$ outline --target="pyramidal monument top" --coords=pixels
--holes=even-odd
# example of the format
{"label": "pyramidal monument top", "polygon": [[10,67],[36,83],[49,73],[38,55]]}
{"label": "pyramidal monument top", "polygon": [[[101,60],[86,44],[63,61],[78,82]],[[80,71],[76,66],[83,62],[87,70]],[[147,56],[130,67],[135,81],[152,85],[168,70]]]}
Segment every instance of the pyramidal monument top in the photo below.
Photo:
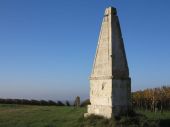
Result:
{"label": "pyramidal monument top", "polygon": [[107,7],[105,11],[103,20],[100,33],[99,36],[98,44],[94,61],[92,72],[90,78],[108,77],[117,78],[128,78],[129,76],[129,71],[124,47],[122,35],[118,18],[116,8],[111,7]]}
{"label": "pyramidal monument top", "polygon": [[131,80],[129,76],[129,70],[126,57],[122,35],[120,27],[119,19],[118,18],[116,8],[111,7],[107,7],[105,11],[99,35],[97,47],[92,70],[90,77],[90,99],[91,105],[88,105],[88,111],[89,112],[84,115],[87,116],[93,114],[103,116],[107,118],[111,118],[113,116],[118,116],[122,114],[126,114],[130,108],[131,106]]}
{"label": "pyramidal monument top", "polygon": [[116,15],[117,13],[117,12],[116,8],[115,8],[111,6],[107,8],[106,7],[105,14],[105,15],[112,14]]}

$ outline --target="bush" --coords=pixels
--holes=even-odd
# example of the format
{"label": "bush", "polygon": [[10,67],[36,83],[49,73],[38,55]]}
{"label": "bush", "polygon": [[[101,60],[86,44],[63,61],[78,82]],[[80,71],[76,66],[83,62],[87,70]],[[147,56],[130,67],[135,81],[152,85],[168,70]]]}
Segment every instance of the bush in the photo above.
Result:
{"label": "bush", "polygon": [[91,100],[87,99],[81,103],[81,107],[87,107],[85,106],[90,105],[90,101]]}

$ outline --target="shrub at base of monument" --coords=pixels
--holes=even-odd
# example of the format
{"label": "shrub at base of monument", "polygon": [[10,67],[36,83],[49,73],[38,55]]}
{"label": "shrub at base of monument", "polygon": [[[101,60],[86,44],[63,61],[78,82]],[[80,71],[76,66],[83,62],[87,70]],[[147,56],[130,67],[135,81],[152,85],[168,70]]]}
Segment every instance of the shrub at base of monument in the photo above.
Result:
{"label": "shrub at base of monument", "polygon": [[159,127],[159,121],[151,120],[150,120],[145,116],[141,114],[138,114],[132,111],[133,112],[131,112],[126,116],[122,116],[118,118],[113,117],[109,119],[105,118],[101,116],[91,115],[85,118],[80,118],[79,121],[81,121],[82,125],[81,123],[80,127]]}

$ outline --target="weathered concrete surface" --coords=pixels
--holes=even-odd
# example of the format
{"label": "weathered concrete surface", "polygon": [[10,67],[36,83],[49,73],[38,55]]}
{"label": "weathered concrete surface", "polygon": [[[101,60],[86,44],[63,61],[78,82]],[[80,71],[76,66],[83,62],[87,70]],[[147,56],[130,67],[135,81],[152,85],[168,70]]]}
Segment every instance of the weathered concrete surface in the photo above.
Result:
{"label": "weathered concrete surface", "polygon": [[127,63],[123,41],[118,18],[115,8],[110,7],[105,10],[105,11],[98,42],[97,48],[92,71],[90,78],[90,99],[91,105],[88,106],[88,113],[85,114],[85,116],[92,114],[100,115],[106,117],[106,118],[110,118],[114,115],[118,115],[126,113],[129,108],[131,104],[131,81],[129,77],[129,71]]}

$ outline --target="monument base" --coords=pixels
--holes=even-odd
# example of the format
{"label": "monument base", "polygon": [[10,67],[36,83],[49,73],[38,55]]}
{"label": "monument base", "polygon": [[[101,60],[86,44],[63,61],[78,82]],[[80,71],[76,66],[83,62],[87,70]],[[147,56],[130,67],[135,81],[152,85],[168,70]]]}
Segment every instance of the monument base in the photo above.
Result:
{"label": "monument base", "polygon": [[88,113],[85,113],[84,116],[86,117],[91,115],[95,115],[102,116],[106,118],[111,118],[112,116],[112,107],[111,106],[97,105],[88,105]]}
{"label": "monument base", "polygon": [[84,117],[87,117],[91,115],[95,115],[104,117],[108,119],[112,118],[113,117],[117,117],[122,115],[126,115],[131,109],[130,107],[124,106],[117,106],[111,107],[111,106],[95,105],[88,105],[88,113],[86,113],[85,112]]}

